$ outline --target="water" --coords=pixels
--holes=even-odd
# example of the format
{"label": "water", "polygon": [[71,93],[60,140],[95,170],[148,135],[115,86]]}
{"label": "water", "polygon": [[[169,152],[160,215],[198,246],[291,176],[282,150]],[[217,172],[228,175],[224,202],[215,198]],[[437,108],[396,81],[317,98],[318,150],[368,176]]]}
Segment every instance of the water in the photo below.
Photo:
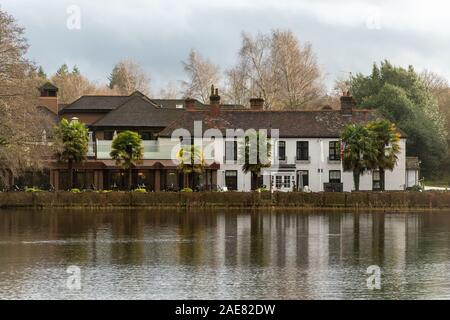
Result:
{"label": "water", "polygon": [[[311,213],[288,211],[229,211],[203,212],[127,210],[101,211],[4,211],[0,212],[0,299],[25,298],[30,299],[429,299],[450,299],[450,212],[385,214],[380,213],[360,214],[334,212],[322,213]],[[368,290],[366,269],[372,265],[378,265],[382,272],[380,290]],[[81,290],[67,288],[67,268],[72,265],[79,266],[81,273]]]}

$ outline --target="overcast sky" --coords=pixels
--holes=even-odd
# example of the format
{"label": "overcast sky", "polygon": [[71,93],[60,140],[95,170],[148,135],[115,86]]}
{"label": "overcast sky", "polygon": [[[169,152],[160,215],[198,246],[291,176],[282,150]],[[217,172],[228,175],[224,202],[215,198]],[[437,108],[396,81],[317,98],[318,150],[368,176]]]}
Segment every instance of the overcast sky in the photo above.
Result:
{"label": "overcast sky", "polygon": [[[15,17],[20,25],[24,26],[31,46],[29,56],[50,75],[64,62],[71,66],[76,64],[91,80],[104,83],[114,64],[120,59],[127,58],[137,61],[151,77],[155,93],[169,81],[182,79],[184,75],[180,61],[185,59],[190,49],[195,48],[203,55],[221,66],[222,71],[235,63],[243,30],[253,33],[267,32],[274,28],[291,29],[301,41],[308,41],[312,43],[327,84],[330,88],[336,77],[342,77],[351,72],[369,72],[373,62],[387,59],[404,66],[411,64],[419,70],[426,68],[450,78],[450,2],[443,0],[341,0],[273,0],[177,0],[69,0],[2,0],[0,6]],[[68,11],[73,4],[81,11],[81,29],[71,29],[67,27]]]}

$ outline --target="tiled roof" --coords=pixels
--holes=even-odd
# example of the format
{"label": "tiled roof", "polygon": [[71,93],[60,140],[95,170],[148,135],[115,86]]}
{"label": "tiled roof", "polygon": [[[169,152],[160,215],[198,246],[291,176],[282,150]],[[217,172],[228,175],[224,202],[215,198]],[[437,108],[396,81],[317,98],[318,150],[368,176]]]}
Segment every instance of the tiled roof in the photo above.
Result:
{"label": "tiled roof", "polygon": [[[211,118],[209,112],[201,111],[186,112],[182,117],[176,120],[159,133],[161,137],[170,137],[173,131],[180,128],[186,129],[193,134],[194,121],[202,121],[202,126],[203,132],[208,129],[215,128],[220,130],[225,135],[227,129],[241,129],[245,130],[253,128],[254,130],[265,129],[270,133],[270,129],[279,129],[279,137],[327,138],[338,138],[347,124],[352,122],[357,123],[363,123],[380,118],[376,111],[368,110],[354,110],[351,116],[345,115],[339,110],[301,111],[266,111],[244,110],[221,110],[220,115],[216,118]],[[407,136],[404,133],[399,131],[403,137]]]}
{"label": "tiled roof", "polygon": [[58,88],[56,86],[49,82],[46,82],[46,83],[42,85],[39,89],[42,90],[53,90],[58,91]]}
{"label": "tiled roof", "polygon": [[418,157],[406,157],[406,169],[417,170],[421,169],[420,168],[420,161]]}
{"label": "tiled roof", "polygon": [[[151,101],[155,103],[158,106],[165,109],[177,109],[180,104],[183,108],[185,108],[185,100],[183,99],[151,99]],[[203,108],[204,104],[197,100],[195,102],[195,107],[198,108]]]}
{"label": "tiled roof", "polygon": [[82,96],[77,100],[70,104],[64,107],[60,112],[62,114],[69,112],[107,112],[113,110],[121,105],[129,99],[130,99],[130,96]]}
{"label": "tiled roof", "polygon": [[102,118],[92,125],[95,127],[165,127],[185,113],[185,109],[168,109],[160,108],[147,98],[138,95],[131,97],[123,104],[107,114]]}

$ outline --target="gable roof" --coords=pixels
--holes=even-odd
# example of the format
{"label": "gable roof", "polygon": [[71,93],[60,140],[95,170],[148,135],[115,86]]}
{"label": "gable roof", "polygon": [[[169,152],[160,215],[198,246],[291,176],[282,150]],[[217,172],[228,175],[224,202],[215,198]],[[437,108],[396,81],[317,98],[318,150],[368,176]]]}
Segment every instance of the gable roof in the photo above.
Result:
{"label": "gable roof", "polygon": [[58,88],[56,86],[49,82],[47,82],[38,88],[40,89],[38,90],[53,90],[58,91]]}
{"label": "gable roof", "polygon": [[128,100],[131,96],[83,96],[65,107],[59,112],[62,114],[70,112],[108,112],[118,107]]}
{"label": "gable roof", "polygon": [[419,170],[420,168],[420,163],[421,163],[418,157],[417,156],[414,156],[410,157],[406,157],[406,169],[415,170]]}
{"label": "gable roof", "polygon": [[[170,137],[173,131],[180,128],[186,129],[193,135],[194,121],[202,121],[202,131],[213,128],[220,130],[224,136],[227,129],[240,129],[247,130],[252,128],[256,130],[266,129],[270,135],[270,129],[279,129],[279,137],[290,138],[302,137],[305,138],[339,138],[346,125],[350,123],[365,123],[369,121],[382,118],[376,111],[370,110],[354,110],[351,116],[343,114],[340,110],[298,111],[277,111],[243,110],[222,110],[218,118],[210,118],[209,112],[199,111],[186,112],[182,117],[176,120],[160,132],[159,136],[164,137]],[[399,130],[402,136],[407,136]]]}
{"label": "gable roof", "polygon": [[185,109],[164,109],[157,106],[150,100],[144,96],[136,95],[131,97],[121,105],[107,114],[91,126],[96,127],[165,127],[185,113]]}

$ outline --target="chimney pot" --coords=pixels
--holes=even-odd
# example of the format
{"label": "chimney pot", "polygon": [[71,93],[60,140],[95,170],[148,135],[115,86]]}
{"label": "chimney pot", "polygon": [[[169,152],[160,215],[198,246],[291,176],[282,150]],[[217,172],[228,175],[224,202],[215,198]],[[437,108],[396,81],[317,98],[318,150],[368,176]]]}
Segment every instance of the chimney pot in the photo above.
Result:
{"label": "chimney pot", "polygon": [[185,105],[186,111],[193,111],[195,110],[195,106],[196,100],[191,98],[186,98],[185,101]]}
{"label": "chimney pot", "polygon": [[210,106],[210,113],[211,117],[216,118],[220,115],[220,102],[221,98],[218,92],[218,88],[214,89],[214,85],[211,86]]}

